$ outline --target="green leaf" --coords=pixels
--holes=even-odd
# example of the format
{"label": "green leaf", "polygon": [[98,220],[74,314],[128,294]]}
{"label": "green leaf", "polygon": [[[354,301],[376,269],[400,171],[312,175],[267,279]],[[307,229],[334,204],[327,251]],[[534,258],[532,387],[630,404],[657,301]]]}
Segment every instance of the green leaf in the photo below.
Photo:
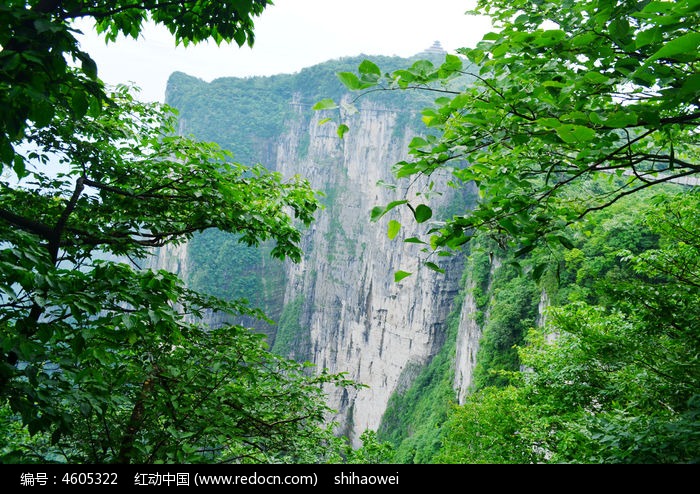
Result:
{"label": "green leaf", "polygon": [[641,48],[650,44],[662,41],[663,37],[663,30],[659,27],[653,27],[653,28],[642,31],[637,34],[635,42],[635,45],[637,49]]}
{"label": "green leaf", "polygon": [[394,273],[394,280],[395,282],[399,282],[407,277],[412,275],[412,273],[401,270],[398,271]]}
{"label": "green leaf", "polygon": [[498,220],[498,224],[506,230],[509,234],[514,235],[516,234],[518,230],[514,221],[513,218],[509,217],[505,217]]}
{"label": "green leaf", "polygon": [[15,155],[13,161],[13,169],[19,180],[27,176],[28,174],[26,170],[26,166],[23,157],[19,155]]}
{"label": "green leaf", "polygon": [[421,204],[416,207],[414,214],[415,218],[418,223],[422,223],[428,220],[432,217],[432,210],[427,205]]}
{"label": "green leaf", "polygon": [[346,124],[340,124],[338,127],[337,131],[337,135],[342,139],[347,132],[348,132],[349,128]]}
{"label": "green leaf", "polygon": [[700,92],[700,73],[695,73],[686,78],[683,82],[681,89],[681,93],[685,95],[693,95]]}
{"label": "green leaf", "polygon": [[606,75],[599,72],[594,71],[590,71],[584,75],[584,79],[592,83],[597,84],[601,84],[605,83],[609,81],[609,77]]}
{"label": "green leaf", "polygon": [[534,38],[533,43],[534,44],[541,47],[553,45],[565,39],[566,35],[565,31],[559,30],[548,30],[541,33],[536,37]]}
{"label": "green leaf", "polygon": [[445,55],[445,62],[439,67],[443,70],[448,71],[458,71],[462,70],[463,66],[462,59],[456,55],[450,54]]}
{"label": "green leaf", "polygon": [[404,240],[405,243],[409,243],[422,244],[427,245],[427,242],[423,241],[416,237],[411,237]]}
{"label": "green leaf", "polygon": [[54,115],[54,106],[45,100],[41,100],[36,103],[32,109],[31,118],[35,123],[39,127],[43,127],[48,125],[51,121]]}
{"label": "green leaf", "polygon": [[396,201],[392,201],[385,207],[377,206],[372,209],[371,214],[371,220],[376,221],[389,211],[400,205],[406,204],[409,201],[405,200],[400,200]]}
{"label": "green leaf", "polygon": [[571,240],[566,237],[562,235],[557,235],[553,237],[563,246],[567,249],[572,249],[575,247]]}
{"label": "green leaf", "polygon": [[[691,60],[697,60],[698,56],[697,52],[700,45],[700,33],[696,32],[691,32],[671,40],[667,43],[647,60],[647,63],[662,58],[686,60],[689,56]],[[679,54],[683,56],[678,58]]]}
{"label": "green leaf", "polygon": [[40,18],[35,20],[33,24],[38,34],[39,33],[43,33],[52,29],[52,24],[48,19],[44,18]]}
{"label": "green leaf", "polygon": [[88,108],[88,100],[84,92],[80,91],[77,91],[73,93],[71,100],[71,107],[75,115],[75,117],[79,118],[83,117],[86,113]]}
{"label": "green leaf", "polygon": [[245,43],[247,38],[245,32],[241,30],[236,30],[233,34],[233,38],[239,47],[242,47]]}
{"label": "green leaf", "polygon": [[341,83],[347,87],[351,91],[357,90],[362,88],[362,84],[356,74],[349,72],[338,72],[337,76]]}
{"label": "green leaf", "polygon": [[319,101],[313,105],[312,110],[329,110],[336,109],[339,107],[332,98],[326,98]]}
{"label": "green leaf", "polygon": [[409,148],[412,149],[419,149],[428,146],[429,144],[427,140],[421,137],[413,137],[410,143],[409,144]]}
{"label": "green leaf", "polygon": [[536,120],[536,122],[546,127],[551,128],[557,128],[561,126],[562,124],[558,119],[554,118],[550,118],[546,117],[548,118],[541,118]]}
{"label": "green leaf", "polygon": [[597,125],[601,125],[605,123],[605,121],[601,116],[601,115],[596,112],[590,112],[588,115],[589,120],[594,124]]}
{"label": "green leaf", "polygon": [[589,45],[596,40],[597,36],[591,32],[585,32],[576,36],[571,40],[571,44],[575,47],[577,47]]}
{"label": "green leaf", "polygon": [[374,222],[381,218],[386,212],[386,207],[376,206],[371,210],[370,219]]}
{"label": "green leaf", "polygon": [[389,183],[381,179],[376,182],[376,186],[391,190],[395,190],[397,189],[397,185],[392,183]]}
{"label": "green leaf", "polygon": [[469,241],[471,237],[463,234],[459,234],[447,239],[446,245],[452,249],[457,249]]}
{"label": "green leaf", "polygon": [[615,18],[610,24],[610,33],[614,39],[620,39],[627,35],[630,30],[630,26],[628,20],[625,18]]}
{"label": "green leaf", "polygon": [[592,129],[582,126],[570,124],[565,124],[555,128],[558,135],[564,142],[571,143],[584,142],[589,141],[595,138],[596,132]]}
{"label": "green leaf", "polygon": [[97,79],[98,71],[97,66],[94,60],[91,57],[87,56],[81,59],[81,63],[82,69],[87,76],[91,79]]}
{"label": "green leaf", "polygon": [[369,74],[379,76],[381,76],[381,71],[379,67],[374,63],[369,60],[365,60],[358,66],[358,72],[362,74]]}
{"label": "green leaf", "polygon": [[617,111],[609,115],[605,120],[605,125],[610,127],[617,128],[623,128],[629,126],[633,126],[637,124],[638,117],[635,113],[622,111]]}
{"label": "green leaf", "polygon": [[437,272],[445,274],[445,270],[442,268],[441,268],[436,264],[432,262],[425,262],[424,265],[430,269]]}
{"label": "green leaf", "polygon": [[397,235],[399,232],[401,227],[401,223],[395,220],[390,220],[388,224],[388,229],[387,234],[389,239],[393,240]]}
{"label": "green leaf", "polygon": [[518,258],[530,252],[535,248],[535,244],[531,244],[523,247],[514,253],[514,257]]}
{"label": "green leaf", "polygon": [[407,70],[402,69],[392,72],[392,77],[400,86],[402,82],[406,84],[413,82],[415,78],[414,74]]}
{"label": "green leaf", "polygon": [[541,278],[547,266],[547,264],[545,263],[541,263],[536,265],[532,272],[532,276],[535,281],[539,281]]}

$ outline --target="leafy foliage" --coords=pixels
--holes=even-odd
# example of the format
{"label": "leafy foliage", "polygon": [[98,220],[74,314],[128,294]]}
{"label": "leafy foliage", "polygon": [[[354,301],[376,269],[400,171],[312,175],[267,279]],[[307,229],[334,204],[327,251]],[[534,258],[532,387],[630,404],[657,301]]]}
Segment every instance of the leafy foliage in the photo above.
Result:
{"label": "leafy foliage", "polygon": [[[271,356],[261,336],[235,325],[208,329],[199,322],[205,310],[264,319],[263,313],[240,302],[225,302],[184,288],[180,279],[166,272],[135,269],[118,259],[145,259],[150,247],[185,241],[198,231],[214,228],[239,234],[240,240],[252,246],[269,239],[276,243],[271,255],[300,259],[298,221],[308,224],[318,203],[308,184],[299,178],[288,182],[259,166],[248,168],[227,160],[228,154],[217,146],[173,135],[174,113],[160,105],[137,103],[125,87],[109,96],[117,104],[104,107],[97,118],[56,118],[44,129],[34,129],[27,135],[34,148],[26,153],[25,161],[39,164],[25,176],[4,180],[0,211],[4,249],[0,252],[2,283],[2,349],[5,357],[0,370],[3,401],[33,435],[49,435],[48,447],[29,451],[14,443],[5,452],[11,460],[94,462],[309,461],[310,455],[324,456],[322,445],[329,444],[330,432],[323,423],[327,411],[320,388],[321,382],[347,383],[339,376],[322,375],[311,379],[302,365]],[[56,170],[40,165],[44,160],[53,160]]]}
{"label": "leafy foliage", "polygon": [[[591,255],[575,259],[573,266],[578,273],[593,273],[594,283],[585,275],[577,280],[587,288],[585,301],[580,298],[580,291],[564,288],[571,300],[549,308],[544,328],[531,327],[518,351],[524,370],[510,374],[509,386],[488,386],[469,396],[464,406],[455,408],[446,424],[444,448],[438,457],[440,462],[459,462],[650,463],[696,463],[698,459],[698,379],[700,375],[698,317],[693,309],[698,303],[697,269],[700,246],[697,230],[698,193],[682,191],[671,195],[650,197],[641,212],[639,201],[621,201],[614,214],[600,212],[590,217],[577,248]],[[637,224],[636,240],[645,247],[635,252],[629,249],[630,232],[619,225]],[[602,239],[605,244],[622,246],[614,253],[598,250]],[[480,445],[497,442],[505,447],[485,450]],[[657,241],[645,244],[642,240],[656,237]]]}
{"label": "leafy foliage", "polygon": [[[693,0],[670,2],[648,1],[567,0],[523,1],[480,0],[474,13],[490,16],[496,29],[473,48],[463,48],[437,65],[428,60],[415,62],[412,66],[383,74],[371,61],[361,63],[356,74],[338,74],[349,89],[359,91],[420,89],[440,93],[433,106],[423,111],[423,122],[436,134],[411,142],[412,160],[395,164],[395,176],[409,178],[445,169],[453,174],[455,187],[474,182],[479,188],[482,198],[478,205],[428,229],[430,249],[451,251],[468,241],[475,230],[485,231],[495,240],[524,254],[543,242],[555,248],[571,246],[562,229],[594,211],[608,207],[620,198],[654,186],[697,174],[700,79],[697,70],[700,38],[696,32],[699,4]],[[596,191],[595,181],[614,182],[615,190]],[[378,214],[400,205],[397,201],[378,211]]]}
{"label": "leafy foliage", "polygon": [[[231,155],[212,143],[200,142],[174,135],[175,114],[154,104],[138,104],[123,86],[110,96],[118,104],[106,106],[97,118],[89,117],[74,121],[69,114],[58,117],[45,129],[35,129],[26,136],[35,148],[20,156],[25,161],[54,162],[58,167],[55,178],[42,168],[21,174],[17,180],[26,179],[27,186],[13,187],[6,182],[1,218],[24,231],[44,237],[53,262],[64,259],[79,262],[90,249],[98,248],[110,254],[143,256],[148,248],[161,246],[168,242],[180,242],[195,232],[210,228],[239,231],[243,243],[255,245],[274,236],[277,244],[270,254],[278,258],[288,257],[299,261],[300,251],[297,244],[301,236],[284,207],[289,207],[299,220],[308,225],[317,206],[315,194],[303,180],[298,177],[285,184],[279,174],[267,172],[262,166],[247,167],[231,162]],[[45,194],[55,197],[43,210],[24,212],[21,207],[36,207],[46,200]],[[86,239],[75,246],[61,238],[65,234]],[[47,191],[37,195],[36,187]],[[59,249],[67,251],[59,258]]]}
{"label": "leafy foliage", "polygon": [[348,446],[346,450],[344,462],[348,464],[378,464],[391,463],[393,449],[390,443],[384,442],[380,442],[375,431],[367,430],[361,434],[360,439],[363,445],[357,449]]}
{"label": "leafy foliage", "polygon": [[208,40],[253,44],[252,18],[271,2],[260,0],[219,3],[196,0],[163,3],[149,0],[135,4],[127,2],[11,1],[0,6],[0,47],[0,158],[4,167],[0,184],[0,423],[2,462],[140,463],[287,462],[319,462],[339,460],[347,445],[334,434],[323,390],[329,385],[355,386],[341,375],[322,371],[313,377],[305,365],[271,354],[264,336],[235,323],[210,328],[201,321],[209,312],[270,322],[264,313],[241,300],[226,301],[189,288],[174,274],[141,267],[155,248],[189,241],[197,233],[213,230],[234,234],[237,241],[249,247],[269,244],[271,257],[299,261],[301,228],[310,224],[319,205],[317,194],[302,177],[284,177],[259,165],[245,166],[233,161],[231,153],[216,144],[175,134],[177,116],[171,106],[137,103],[129,87],[104,88],[91,58],[79,49],[71,23],[77,17],[92,17],[109,42],[119,34],[136,37],[148,18],[169,28],[179,44]]}
{"label": "leafy foliage", "polygon": [[453,408],[445,425],[446,434],[441,449],[434,459],[434,463],[467,464],[525,464],[535,462],[538,458],[537,451],[521,433],[522,429],[536,422],[536,416],[526,405],[522,396],[526,391],[512,386],[503,387],[486,387],[470,395],[466,404]]}
{"label": "leafy foliage", "polygon": [[80,48],[73,23],[77,19],[94,18],[96,30],[104,35],[106,42],[115,41],[119,35],[137,38],[145,22],[150,20],[165,27],[173,34],[176,44],[188,45],[210,39],[218,44],[234,42],[241,46],[254,44],[254,20],[271,2],[267,0],[240,0],[223,4],[206,0],[179,0],[171,2],[144,0],[136,3],[124,0],[84,2],[77,0],[8,0],[0,8],[0,82],[0,159],[3,167],[13,166],[21,174],[23,161],[15,153],[15,147],[25,139],[24,130],[29,122],[38,129],[48,125],[56,113],[70,114],[75,119],[100,111],[102,104],[108,97],[98,76],[98,69],[91,56]]}
{"label": "leafy foliage", "polygon": [[487,386],[508,384],[507,373],[518,369],[521,363],[517,353],[516,346],[522,343],[526,329],[535,324],[538,298],[537,287],[529,280],[521,276],[511,267],[507,265],[497,271],[493,284],[493,291],[489,295],[489,316],[483,328],[483,336],[479,345],[472,386],[477,389]]}

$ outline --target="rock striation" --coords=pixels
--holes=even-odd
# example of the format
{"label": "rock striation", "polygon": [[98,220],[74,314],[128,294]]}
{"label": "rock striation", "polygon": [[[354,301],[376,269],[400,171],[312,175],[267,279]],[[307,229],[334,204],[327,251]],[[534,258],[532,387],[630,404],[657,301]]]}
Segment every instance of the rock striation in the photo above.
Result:
{"label": "rock striation", "polygon": [[[356,443],[364,429],[377,429],[391,395],[410,385],[417,372],[429,362],[445,341],[447,319],[460,288],[464,258],[456,256],[434,260],[447,269],[443,275],[420,264],[426,255],[421,245],[401,241],[425,232],[425,225],[417,225],[408,208],[397,207],[375,222],[370,221],[371,208],[404,198],[416,205],[424,202],[436,212],[474,201],[464,189],[452,189],[446,185],[447,177],[431,177],[443,195],[427,196],[425,184],[385,186],[394,183],[392,164],[407,159],[409,141],[421,131],[420,112],[426,101],[406,96],[390,98],[367,98],[356,101],[338,89],[335,95],[314,94],[314,87],[335,87],[327,80],[308,86],[309,74],[302,73],[274,79],[201,81],[177,72],[169,81],[166,101],[178,109],[181,117],[181,131],[230,147],[235,154],[260,163],[287,176],[302,175],[324,194],[324,208],[302,238],[304,256],[300,263],[284,263],[282,279],[276,278],[274,296],[265,298],[263,305],[279,323],[273,328],[266,328],[274,351],[314,364],[314,369],[346,373],[346,377],[367,387],[342,391],[328,389],[329,404],[338,413],[329,419],[339,423],[341,431]],[[162,253],[159,266],[167,264],[190,280],[198,270],[230,271],[215,263],[208,267],[192,262],[197,257],[192,246]],[[276,93],[265,110],[277,122],[247,137],[240,133],[242,123],[255,127],[254,116],[241,110],[249,105],[245,98],[259,98],[267,91]],[[311,109],[312,103],[324,96],[335,96],[346,108],[351,102],[358,111],[339,115],[351,128],[342,139],[337,135],[337,119],[321,124],[328,115]],[[387,222],[393,218],[403,225],[395,239],[387,237]],[[256,275],[264,282],[270,260],[258,263]],[[458,389],[465,389],[466,364],[462,363]],[[397,270],[414,273],[398,283],[393,280]],[[321,74],[334,78],[337,65]],[[221,110],[220,105],[236,102],[228,111]],[[221,283],[235,285],[236,280],[222,278]],[[472,328],[468,341],[478,340]],[[461,348],[460,360],[471,351]],[[236,129],[237,135],[226,135],[227,129]],[[357,59],[347,62],[357,67]]]}

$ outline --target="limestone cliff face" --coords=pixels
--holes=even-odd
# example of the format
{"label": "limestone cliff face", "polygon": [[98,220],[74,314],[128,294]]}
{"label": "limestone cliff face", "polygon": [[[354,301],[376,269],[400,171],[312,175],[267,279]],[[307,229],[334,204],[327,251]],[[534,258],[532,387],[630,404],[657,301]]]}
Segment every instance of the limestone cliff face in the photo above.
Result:
{"label": "limestone cliff face", "polygon": [[[390,102],[369,99],[357,105],[359,112],[345,116],[351,130],[340,140],[334,123],[319,124],[319,119],[328,116],[312,111],[308,93],[296,87],[270,111],[280,123],[273,129],[268,125],[265,136],[248,139],[244,154],[287,176],[298,174],[309,179],[313,187],[325,193],[325,206],[303,238],[304,257],[300,263],[285,263],[282,296],[266,302],[268,307],[278,305],[279,323],[271,337],[275,351],[315,364],[316,371],[345,372],[347,377],[368,387],[342,391],[328,389],[329,405],[338,411],[333,418],[356,444],[364,429],[377,429],[392,393],[408,388],[417,374],[440,349],[445,339],[447,318],[459,289],[464,259],[458,256],[430,260],[446,268],[446,274],[433,272],[420,264],[425,257],[420,245],[401,241],[425,231],[425,225],[417,225],[407,207],[397,207],[375,222],[370,221],[371,208],[405,198],[415,205],[425,203],[436,212],[457,202],[472,200],[455,194],[471,194],[440,184],[434,188],[445,193],[431,197],[415,195],[426,192],[419,182],[409,189],[381,187],[378,182],[394,183],[391,165],[406,158],[410,140],[419,132],[418,113],[426,104],[403,99]],[[212,124],[201,125],[202,117],[224,129],[235,128],[240,141],[241,119],[220,108],[227,100],[242,99],[241,92],[227,92],[221,80],[216,88],[200,81],[194,86],[180,75],[169,84],[168,99],[181,111],[182,133],[196,130],[197,137],[224,142],[233,138],[214,133]],[[191,277],[199,270],[192,252],[168,253],[170,264]],[[403,225],[397,237],[391,241],[386,234],[389,219],[399,220]],[[208,97],[205,115],[188,102]],[[394,273],[400,269],[414,274],[398,283],[394,281]],[[252,97],[262,94],[265,81],[256,81]],[[264,279],[266,270],[262,265],[258,271]]]}
{"label": "limestone cliff face", "polygon": [[[400,109],[393,110],[374,104],[366,104],[348,121],[351,129],[341,141],[333,124],[318,125],[319,117],[300,111],[294,127],[280,140],[278,169],[286,174],[299,173],[309,178],[315,187],[327,193],[329,200],[304,241],[305,256],[301,263],[288,266],[287,303],[300,296],[299,326],[308,332],[308,354],[304,355],[320,369],[348,373],[348,377],[369,387],[356,391],[330,394],[330,405],[339,410],[337,418],[350,437],[357,438],[364,429],[377,429],[390,395],[400,386],[408,386],[414,373],[434,355],[444,341],[445,321],[457,292],[462,259],[452,258],[446,275],[418,266],[424,255],[416,245],[400,241],[415,234],[416,225],[407,208],[396,208],[375,224],[369,221],[372,207],[402,198],[401,192],[376,185],[381,180],[392,183],[391,164],[406,158],[408,143],[413,135],[411,129],[398,127]],[[398,238],[389,240],[386,225],[389,218],[398,220],[404,225]],[[414,274],[398,283],[394,282],[394,273],[400,269]],[[427,203],[434,209],[455,197],[444,196]],[[299,153],[299,142],[308,135],[309,142],[305,156]]]}

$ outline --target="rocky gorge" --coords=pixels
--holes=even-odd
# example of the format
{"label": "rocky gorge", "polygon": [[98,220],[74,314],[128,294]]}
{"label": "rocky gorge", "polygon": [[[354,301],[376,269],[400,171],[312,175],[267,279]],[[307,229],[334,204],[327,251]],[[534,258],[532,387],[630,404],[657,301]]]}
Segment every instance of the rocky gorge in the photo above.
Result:
{"label": "rocky gorge", "polygon": [[[153,265],[174,271],[194,287],[225,298],[241,297],[262,308],[276,324],[244,321],[266,334],[274,352],[312,363],[315,369],[341,373],[366,387],[344,391],[329,390],[329,403],[338,413],[329,419],[339,423],[339,431],[357,443],[363,430],[379,428],[391,397],[405,391],[445,344],[449,333],[456,350],[452,362],[454,398],[464,397],[475,364],[481,328],[473,316],[478,309],[471,292],[475,282],[464,270],[466,263],[463,254],[434,260],[445,273],[424,268],[422,245],[402,241],[415,236],[419,227],[407,208],[396,208],[378,221],[371,221],[371,208],[401,199],[428,204],[438,218],[473,203],[477,192],[471,187],[450,188],[445,177],[431,177],[440,193],[431,193],[427,187],[394,183],[392,164],[406,159],[410,140],[422,131],[420,112],[429,100],[414,94],[389,94],[357,99],[344,91],[335,74],[340,70],[352,70],[362,58],[327,62],[296,74],[244,79],[220,79],[208,83],[180,72],[170,76],[166,101],[179,111],[180,132],[221,144],[243,163],[259,163],[288,177],[300,174],[322,193],[323,208],[302,238],[303,258],[299,263],[274,261],[265,250],[246,247],[215,232],[206,232],[184,246],[158,252]],[[331,96],[342,102],[341,112],[353,105],[357,112],[343,114],[351,129],[340,139],[335,121],[321,122],[328,115],[312,109],[314,101]],[[403,226],[395,239],[387,236],[387,221],[393,218]],[[458,319],[458,334],[448,332],[447,321],[451,313]],[[393,274],[401,269],[413,275],[397,282]],[[383,62],[399,64],[408,60],[389,58]]]}

